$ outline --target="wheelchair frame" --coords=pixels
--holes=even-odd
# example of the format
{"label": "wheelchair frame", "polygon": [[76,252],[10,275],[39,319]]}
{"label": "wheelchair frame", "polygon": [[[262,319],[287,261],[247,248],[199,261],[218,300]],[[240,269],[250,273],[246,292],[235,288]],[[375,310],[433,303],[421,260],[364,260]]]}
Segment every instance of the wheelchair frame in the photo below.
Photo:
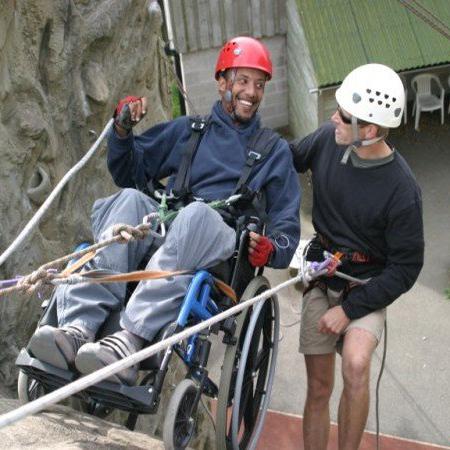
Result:
{"label": "wheelchair frame", "polygon": [[[243,311],[236,317],[229,318],[204,331],[191,336],[185,344],[179,343],[144,361],[140,369],[149,370],[137,387],[103,381],[75,395],[79,399],[82,411],[104,418],[114,408],[129,412],[126,427],[133,430],[139,414],[154,414],[158,409],[160,396],[172,353],[177,353],[187,367],[186,378],[178,385],[173,393],[166,412],[163,430],[163,438],[166,448],[181,449],[188,445],[195,431],[195,418],[198,405],[202,394],[218,399],[217,408],[216,441],[218,449],[235,449],[254,448],[261,432],[271,393],[278,349],[279,319],[278,303],[275,296]],[[27,402],[74,381],[79,376],[76,372],[60,369],[38,360],[24,347],[15,362],[19,369],[18,392],[20,400]],[[199,270],[193,277],[181,307],[177,320],[167,326],[160,332],[159,339],[167,338],[192,323],[207,319],[220,312],[214,285],[214,277],[209,271]],[[240,234],[238,250],[235,255],[232,285],[244,301],[270,288],[268,280],[260,274],[252,279],[242,294],[242,281],[238,276],[240,271],[250,273],[242,268],[246,261],[248,229]],[[207,366],[211,344],[208,336],[224,331],[223,342],[227,345],[219,387],[209,377]],[[57,326],[56,311],[56,299],[54,295],[49,301],[43,302],[44,312],[38,327],[48,323]]]}

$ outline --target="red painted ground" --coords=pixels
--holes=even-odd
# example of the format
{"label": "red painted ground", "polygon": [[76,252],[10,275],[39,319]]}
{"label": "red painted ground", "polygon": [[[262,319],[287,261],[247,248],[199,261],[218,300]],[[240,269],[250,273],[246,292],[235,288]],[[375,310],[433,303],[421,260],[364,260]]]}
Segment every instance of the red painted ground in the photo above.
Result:
{"label": "red painted ground", "polygon": [[[303,450],[302,435],[301,417],[277,412],[273,411],[269,411],[266,417],[265,426],[258,445],[257,450]],[[385,435],[380,435],[380,450],[430,450],[445,449],[450,450],[450,447],[434,445]],[[376,435],[366,432],[364,435],[360,450],[376,450]],[[330,442],[328,450],[337,450],[337,426],[332,424]]]}

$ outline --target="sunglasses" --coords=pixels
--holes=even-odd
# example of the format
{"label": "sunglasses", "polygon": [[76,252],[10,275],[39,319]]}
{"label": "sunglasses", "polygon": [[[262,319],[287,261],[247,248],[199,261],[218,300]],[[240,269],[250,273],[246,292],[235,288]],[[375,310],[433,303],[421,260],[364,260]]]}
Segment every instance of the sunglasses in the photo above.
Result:
{"label": "sunglasses", "polygon": [[338,104],[337,109],[337,111],[342,122],[346,124],[351,124],[352,122],[351,117],[344,114],[340,106]]}
{"label": "sunglasses", "polygon": [[[342,122],[346,124],[351,124],[352,122],[352,117],[345,114],[344,113],[341,107],[338,104],[337,109],[337,111]],[[357,125],[360,127],[364,127],[368,125],[370,123],[359,119],[357,119]]]}

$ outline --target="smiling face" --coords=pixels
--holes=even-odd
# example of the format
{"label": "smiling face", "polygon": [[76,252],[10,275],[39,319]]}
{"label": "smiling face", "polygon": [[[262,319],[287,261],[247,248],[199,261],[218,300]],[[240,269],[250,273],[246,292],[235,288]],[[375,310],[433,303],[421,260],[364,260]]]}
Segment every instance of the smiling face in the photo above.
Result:
{"label": "smiling face", "polygon": [[[237,122],[244,123],[248,122],[255,114],[262,100],[267,76],[263,71],[257,69],[245,68],[239,68],[234,71],[230,69],[227,73],[226,77],[221,76],[218,81],[219,83],[219,92],[222,98],[222,103],[224,107],[230,114],[234,114],[234,118]],[[231,91],[231,99],[226,98],[226,91]]]}

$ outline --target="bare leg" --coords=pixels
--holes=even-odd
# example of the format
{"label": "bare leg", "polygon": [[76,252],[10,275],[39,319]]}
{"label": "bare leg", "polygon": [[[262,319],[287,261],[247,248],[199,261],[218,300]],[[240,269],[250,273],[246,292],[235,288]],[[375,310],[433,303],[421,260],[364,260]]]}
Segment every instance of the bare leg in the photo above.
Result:
{"label": "bare leg", "polygon": [[307,391],[307,396],[304,409],[303,430],[304,450],[326,450],[328,442],[330,426],[329,401],[333,390],[334,381],[335,353],[321,355],[305,355],[308,382]]}
{"label": "bare leg", "polygon": [[369,403],[370,366],[372,354],[376,347],[377,342],[374,336],[366,330],[355,328],[348,331],[345,336],[342,355],[342,368],[344,384],[344,389],[340,401],[338,418],[339,432],[339,450],[358,450],[368,415]]}

